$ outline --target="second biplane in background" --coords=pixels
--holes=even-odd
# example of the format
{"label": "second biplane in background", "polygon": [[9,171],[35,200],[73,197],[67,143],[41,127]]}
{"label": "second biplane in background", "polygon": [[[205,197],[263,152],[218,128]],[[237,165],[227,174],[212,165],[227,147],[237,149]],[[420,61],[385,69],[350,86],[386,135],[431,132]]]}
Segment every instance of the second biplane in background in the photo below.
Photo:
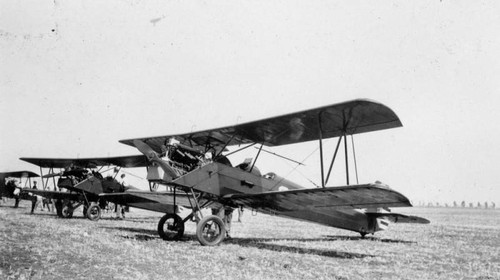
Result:
{"label": "second biplane in background", "polygon": [[[106,199],[124,204],[152,200],[159,196],[173,196],[174,209],[179,204],[192,209],[192,213],[183,219],[171,210],[158,223],[158,232],[163,239],[178,239],[184,234],[184,222],[193,219],[197,221],[196,235],[201,245],[218,245],[226,236],[225,225],[220,217],[213,215],[203,216],[201,209],[221,207],[243,207],[280,216],[308,221],[357,232],[363,236],[387,228],[389,222],[428,223],[426,219],[389,212],[389,207],[410,207],[411,203],[406,197],[381,183],[351,185],[349,179],[347,136],[403,126],[396,114],[385,105],[368,100],[354,100],[346,102],[252,122],[210,130],[171,135],[123,140],[119,142],[135,147],[145,155],[157,168],[149,167],[148,180],[163,184],[173,189],[173,193],[146,193],[138,195],[131,193],[109,193],[100,195]],[[319,188],[305,188],[273,173],[261,174],[254,165],[265,145],[269,147],[300,143],[317,140],[320,153],[320,169]],[[327,187],[333,165],[343,139],[345,151],[346,186]],[[259,148],[254,158],[234,167],[226,157],[255,145]],[[338,137],[337,145],[328,169],[324,165],[323,140]],[[234,147],[234,152],[226,153],[228,147]],[[164,172],[162,177],[158,171],[159,167]]]}
{"label": "second biplane in background", "polygon": [[14,207],[17,208],[19,204],[20,199],[33,201],[32,200],[36,198],[20,191],[24,188],[33,188],[32,179],[40,176],[34,172],[28,171],[13,171],[9,172],[0,172],[0,199],[7,198],[11,198],[15,199]]}
{"label": "second biplane in background", "polygon": [[[40,167],[43,189],[24,189],[23,192],[27,192],[45,197],[54,200],[58,216],[67,218],[71,218],[75,209],[83,204],[83,215],[91,220],[98,220],[101,216],[101,209],[106,208],[107,202],[98,195],[102,193],[122,192],[136,188],[130,185],[124,186],[115,178],[121,168],[147,167],[149,164],[148,160],[142,155],[136,155],[132,156],[87,158],[30,158],[24,157],[20,159]],[[104,174],[112,170],[113,176],[105,176]],[[43,170],[49,170],[44,176]]]}

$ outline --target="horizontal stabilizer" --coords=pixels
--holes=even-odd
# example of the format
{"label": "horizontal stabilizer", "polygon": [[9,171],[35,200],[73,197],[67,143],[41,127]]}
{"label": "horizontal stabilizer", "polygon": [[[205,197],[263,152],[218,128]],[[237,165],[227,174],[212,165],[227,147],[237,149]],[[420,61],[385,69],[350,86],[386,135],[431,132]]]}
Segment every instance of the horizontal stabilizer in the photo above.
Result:
{"label": "horizontal stabilizer", "polygon": [[416,216],[410,216],[401,214],[393,213],[365,213],[369,216],[376,218],[386,218],[395,223],[411,223],[428,224],[431,222],[430,221],[424,218],[423,218]]}

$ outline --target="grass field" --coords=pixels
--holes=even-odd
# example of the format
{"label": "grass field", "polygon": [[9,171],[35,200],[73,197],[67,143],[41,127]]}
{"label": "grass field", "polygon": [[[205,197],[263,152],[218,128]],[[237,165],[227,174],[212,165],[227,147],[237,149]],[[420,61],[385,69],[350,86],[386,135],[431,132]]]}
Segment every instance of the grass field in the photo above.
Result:
{"label": "grass field", "polygon": [[34,215],[29,215],[30,203],[23,200],[19,209],[12,209],[13,201],[0,204],[0,279],[500,279],[500,210],[437,208],[414,208],[396,209],[403,213],[419,215],[432,221],[430,225],[392,225],[388,230],[363,239],[355,233],[314,224],[260,214],[254,215],[248,210],[244,212],[243,223],[233,222],[232,239],[216,247],[202,247],[195,238],[195,223],[186,223],[185,237],[182,241],[168,242],[161,240],[156,233],[157,223],[162,214],[132,209],[125,220],[114,220],[109,212],[97,223],[84,218],[78,208],[73,219],[61,219],[50,213],[37,211]]}

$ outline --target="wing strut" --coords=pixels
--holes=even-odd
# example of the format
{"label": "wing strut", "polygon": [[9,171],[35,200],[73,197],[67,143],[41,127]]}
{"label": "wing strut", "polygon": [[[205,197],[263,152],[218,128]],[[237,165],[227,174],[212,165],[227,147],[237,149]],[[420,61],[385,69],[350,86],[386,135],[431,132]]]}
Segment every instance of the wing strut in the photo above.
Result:
{"label": "wing strut", "polygon": [[237,134],[233,134],[229,140],[227,141],[226,142],[222,148],[216,155],[214,158],[214,160],[222,155],[222,153],[226,148],[231,141],[233,140],[236,135]]}
{"label": "wing strut", "polygon": [[349,180],[349,172],[348,155],[347,137],[347,135],[344,131],[344,137],[345,155],[346,173],[346,184],[349,185],[350,185]]}
{"label": "wing strut", "polygon": [[358,174],[357,163],[355,149],[355,147],[352,133],[351,136],[351,138],[353,154],[354,163],[356,179],[356,183],[359,184]]}
{"label": "wing strut", "polygon": [[321,175],[321,184],[322,188],[325,188],[324,169],[323,157],[323,153],[322,136],[323,138],[322,132],[322,128],[321,115],[323,111],[321,111],[318,115],[318,121],[319,131],[318,135],[319,140],[320,156]]}
{"label": "wing strut", "polygon": [[342,138],[343,137],[339,137],[334,154],[331,161],[328,173],[326,179],[325,186],[328,183],[331,173],[338,151]]}
{"label": "wing strut", "polygon": [[251,173],[259,156],[261,151],[262,151],[262,150],[264,143],[262,143],[259,149],[255,159],[253,162],[253,163],[249,171]]}

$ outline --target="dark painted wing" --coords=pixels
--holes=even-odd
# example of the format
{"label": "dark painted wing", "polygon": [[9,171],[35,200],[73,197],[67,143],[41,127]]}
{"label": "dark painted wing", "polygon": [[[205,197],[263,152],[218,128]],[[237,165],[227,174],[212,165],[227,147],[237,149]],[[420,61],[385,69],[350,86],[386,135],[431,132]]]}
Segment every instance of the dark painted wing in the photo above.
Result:
{"label": "dark painted wing", "polygon": [[183,134],[122,140],[119,142],[135,147],[133,140],[141,140],[160,154],[162,147],[172,136],[183,144],[203,150],[206,146],[222,146],[228,142],[228,146],[249,143],[262,143],[268,146],[276,146],[310,141],[319,139],[320,131],[324,139],[343,135],[344,131],[349,135],[398,127],[403,126],[396,114],[388,107],[379,103],[367,100],[360,99],[275,117],[227,127]]}
{"label": "dark painted wing", "polygon": [[77,201],[83,199],[83,198],[80,194],[76,193],[67,192],[55,191],[44,190],[34,189],[22,189],[23,194],[24,193],[29,193],[51,199],[68,199],[73,201]]}
{"label": "dark painted wing", "polygon": [[15,171],[11,172],[1,172],[0,175],[2,177],[6,177],[22,178],[29,177],[27,178],[39,177],[39,175],[33,172],[29,171]]}
{"label": "dark painted wing", "polygon": [[351,186],[305,189],[255,194],[233,194],[222,197],[228,203],[232,203],[259,210],[274,211],[295,211],[303,209],[309,209],[320,208],[324,209],[361,208],[390,207],[407,207],[412,205],[407,198],[401,194],[397,192],[377,184],[367,184]]}
{"label": "dark painted wing", "polygon": [[[127,192],[115,193],[105,193],[98,195],[108,201],[114,202],[114,203],[147,210],[165,213],[174,213],[173,208],[174,201],[172,193],[140,191],[125,191]],[[191,207],[189,201],[186,195],[180,194],[176,194],[176,205],[187,207]]]}
{"label": "dark painted wing", "polygon": [[94,158],[80,158],[76,159],[68,158],[19,158],[22,160],[44,168],[59,168],[74,167],[91,168],[101,166],[106,166],[110,165],[128,168],[139,167],[143,167],[148,166],[148,162],[147,158],[143,155],[135,155],[131,156],[110,157]]}

